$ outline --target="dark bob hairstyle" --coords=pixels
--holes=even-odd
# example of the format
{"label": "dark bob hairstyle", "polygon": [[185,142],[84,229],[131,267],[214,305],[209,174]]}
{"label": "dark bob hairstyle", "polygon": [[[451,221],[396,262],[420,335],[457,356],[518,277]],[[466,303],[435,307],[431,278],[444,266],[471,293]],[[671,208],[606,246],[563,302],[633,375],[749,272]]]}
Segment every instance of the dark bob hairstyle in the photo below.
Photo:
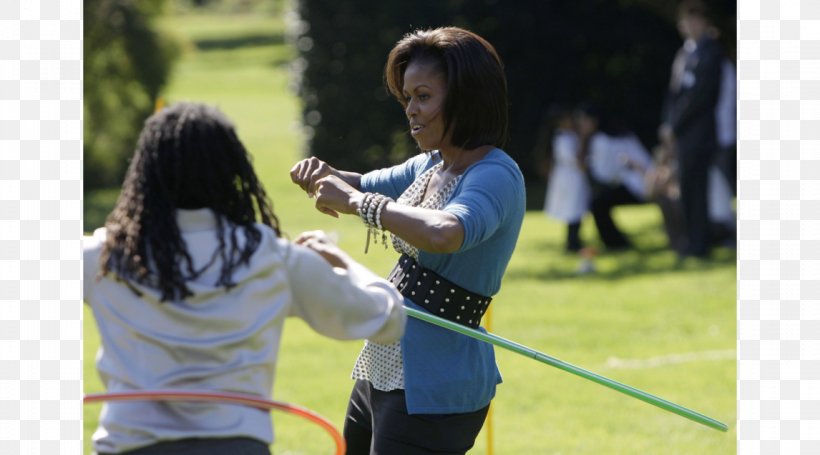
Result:
{"label": "dark bob hairstyle", "polygon": [[447,93],[443,111],[445,136],[452,128],[452,144],[468,150],[484,145],[503,146],[507,139],[508,117],[507,85],[502,62],[493,46],[483,38],[469,31],[456,27],[443,27],[432,29],[415,31],[404,36],[394,47],[389,54],[384,73],[385,82],[390,93],[406,108],[406,102],[403,94],[404,74],[410,62],[420,62],[432,64],[445,75]]}

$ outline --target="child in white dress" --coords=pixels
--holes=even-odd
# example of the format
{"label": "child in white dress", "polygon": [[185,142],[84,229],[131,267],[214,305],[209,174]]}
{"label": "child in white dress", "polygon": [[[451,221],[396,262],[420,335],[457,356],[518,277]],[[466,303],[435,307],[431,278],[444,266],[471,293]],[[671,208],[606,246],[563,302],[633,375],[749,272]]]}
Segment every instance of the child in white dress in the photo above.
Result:
{"label": "child in white dress", "polygon": [[588,209],[590,194],[589,184],[579,155],[580,151],[579,139],[574,127],[572,111],[567,110],[559,113],[556,124],[556,129],[552,143],[552,151],[553,163],[548,182],[545,207],[545,214],[567,224],[567,234],[565,247],[568,252],[578,252],[582,247],[582,242],[580,238],[580,228],[582,219]]}

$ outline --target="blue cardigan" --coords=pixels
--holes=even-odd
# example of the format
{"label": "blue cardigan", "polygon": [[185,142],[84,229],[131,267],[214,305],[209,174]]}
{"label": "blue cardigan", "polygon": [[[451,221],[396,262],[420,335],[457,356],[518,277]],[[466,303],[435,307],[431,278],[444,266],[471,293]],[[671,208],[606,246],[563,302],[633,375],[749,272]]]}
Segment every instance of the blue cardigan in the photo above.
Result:
{"label": "blue cardigan", "polygon": [[[525,193],[523,177],[516,163],[503,151],[497,148],[466,169],[461,180],[443,209],[457,217],[464,227],[464,240],[458,251],[450,254],[436,254],[419,251],[419,263],[473,293],[492,296],[499,291],[502,278],[514,250],[525,212]],[[409,317],[405,334],[402,340],[407,408],[409,414],[439,414],[471,412],[487,406],[495,394],[496,385],[502,381],[496,364],[492,345]],[[396,199],[420,175],[440,160],[438,153],[420,154],[399,165],[365,174],[361,180],[361,190],[381,193]],[[406,298],[405,305],[425,311]]]}

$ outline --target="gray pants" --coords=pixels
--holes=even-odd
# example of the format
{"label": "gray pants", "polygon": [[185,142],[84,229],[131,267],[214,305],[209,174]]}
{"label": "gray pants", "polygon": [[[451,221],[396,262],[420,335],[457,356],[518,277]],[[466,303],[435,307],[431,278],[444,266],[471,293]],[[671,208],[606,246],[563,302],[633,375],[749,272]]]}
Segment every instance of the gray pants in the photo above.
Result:
{"label": "gray pants", "polygon": [[[215,455],[219,454],[244,455],[270,455],[268,445],[260,440],[244,437],[234,438],[193,438],[161,442],[144,447],[122,453],[122,455]],[[97,455],[114,455],[112,454],[100,453]]]}

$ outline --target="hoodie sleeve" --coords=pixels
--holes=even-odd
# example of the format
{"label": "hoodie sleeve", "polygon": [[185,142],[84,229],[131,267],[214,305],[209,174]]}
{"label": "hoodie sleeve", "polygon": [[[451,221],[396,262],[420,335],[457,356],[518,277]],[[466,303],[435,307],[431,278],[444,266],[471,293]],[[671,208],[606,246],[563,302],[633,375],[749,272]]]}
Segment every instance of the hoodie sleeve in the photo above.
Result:
{"label": "hoodie sleeve", "polygon": [[328,337],[345,340],[366,338],[378,343],[391,343],[403,336],[406,319],[402,296],[394,286],[358,263],[352,262],[346,270],[332,267],[319,255],[306,247],[291,245],[287,260],[289,281],[293,295],[293,302],[290,315],[299,317],[307,322],[314,330]]}

